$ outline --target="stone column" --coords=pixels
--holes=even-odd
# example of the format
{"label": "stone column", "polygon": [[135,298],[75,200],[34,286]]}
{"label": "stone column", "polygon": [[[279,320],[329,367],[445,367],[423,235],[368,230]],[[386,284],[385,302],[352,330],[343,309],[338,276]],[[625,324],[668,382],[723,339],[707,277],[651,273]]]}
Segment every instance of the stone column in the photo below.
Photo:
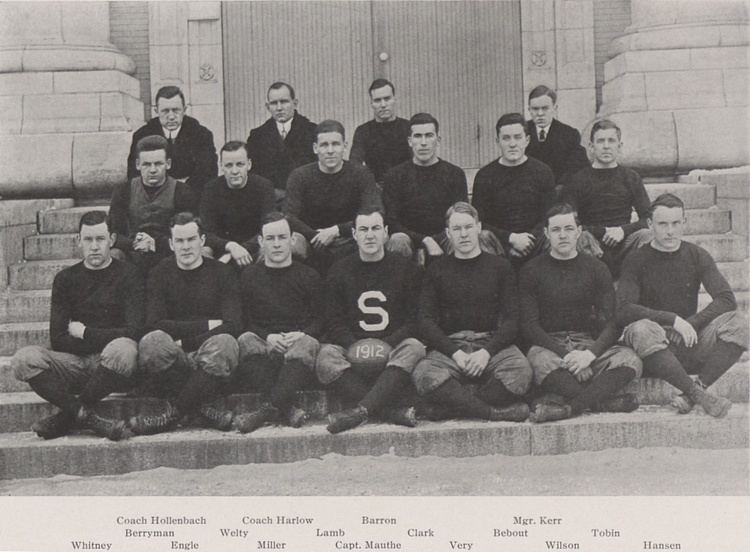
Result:
{"label": "stone column", "polygon": [[748,9],[745,1],[702,2],[631,0],[632,25],[611,46],[611,59],[605,65],[605,81],[600,115],[612,118],[623,128],[623,163],[653,175],[683,173],[697,168],[706,169],[738,166],[750,163],[748,144],[748,49],[749,42]]}
{"label": "stone column", "polygon": [[0,6],[0,166],[0,196],[6,198],[108,196],[112,186],[126,178],[126,163],[132,131],[143,123],[143,106],[140,100],[139,83],[132,75],[135,69],[134,63],[109,42],[109,2],[48,2],[40,3],[2,2]]}

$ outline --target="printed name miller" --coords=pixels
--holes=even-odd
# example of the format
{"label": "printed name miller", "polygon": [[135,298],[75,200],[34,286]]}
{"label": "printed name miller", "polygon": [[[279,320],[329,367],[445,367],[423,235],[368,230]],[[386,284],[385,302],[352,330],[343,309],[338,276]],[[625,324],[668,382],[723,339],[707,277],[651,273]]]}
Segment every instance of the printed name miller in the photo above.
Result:
{"label": "printed name miller", "polygon": [[643,541],[643,550],[681,550],[681,545],[678,543],[658,543],[651,541]]}

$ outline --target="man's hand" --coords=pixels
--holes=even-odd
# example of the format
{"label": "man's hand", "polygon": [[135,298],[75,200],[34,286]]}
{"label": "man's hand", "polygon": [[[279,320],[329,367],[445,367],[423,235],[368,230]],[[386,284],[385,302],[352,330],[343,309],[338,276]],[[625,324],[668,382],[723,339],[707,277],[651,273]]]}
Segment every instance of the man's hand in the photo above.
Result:
{"label": "man's hand", "polygon": [[223,320],[219,319],[212,319],[208,321],[208,330],[210,331],[219,326],[223,324]]}
{"label": "man's hand", "polygon": [[246,266],[252,263],[253,260],[252,257],[246,248],[235,242],[228,242],[225,247],[226,251],[229,253],[238,266]]}
{"label": "man's hand", "polygon": [[490,358],[489,352],[485,349],[480,349],[468,355],[465,372],[470,377],[477,377],[481,375],[485,369]]}
{"label": "man's hand", "polygon": [[461,372],[465,373],[466,369],[466,365],[468,360],[469,355],[463,351],[459,349],[459,350],[455,352],[452,356],[452,358],[457,365]]}
{"label": "man's hand", "polygon": [[576,374],[575,376],[577,380],[578,381],[582,383],[588,380],[593,376],[593,372],[591,368],[589,367]]}
{"label": "man's hand", "polygon": [[175,340],[174,342],[177,346],[182,347],[182,343],[181,339],[177,339],[179,340]]}
{"label": "man's hand", "polygon": [[586,350],[575,350],[568,353],[563,359],[566,363],[568,369],[572,374],[577,375],[587,369],[596,357],[593,352]]}
{"label": "man's hand", "polygon": [[432,256],[438,256],[443,255],[444,252],[438,243],[430,236],[426,236],[422,241],[422,243],[425,248],[427,255]]}
{"label": "man's hand", "polygon": [[674,329],[679,333],[686,347],[693,347],[697,342],[698,337],[696,332],[692,325],[684,319],[679,316],[675,316],[675,320],[673,324]]}
{"label": "man's hand", "polygon": [[144,232],[139,232],[136,236],[135,240],[133,243],[133,248],[135,251],[144,252],[155,251],[155,239],[148,234]]}
{"label": "man's hand", "polygon": [[317,230],[317,234],[312,238],[311,243],[314,248],[318,249],[329,246],[333,242],[335,238],[339,236],[339,231],[338,226],[333,226]]}
{"label": "man's hand", "polygon": [[523,233],[511,233],[509,237],[509,242],[513,250],[514,250],[521,254],[518,256],[526,256],[532,249],[535,242],[535,238],[532,233],[525,232]]}
{"label": "man's hand", "polygon": [[86,327],[84,324],[78,321],[69,321],[68,328],[68,334],[72,337],[78,339],[83,339],[84,334]]}
{"label": "man's hand", "polygon": [[602,239],[603,243],[611,248],[621,242],[624,238],[624,230],[620,227],[605,227],[605,233]]}
{"label": "man's hand", "polygon": [[285,341],[283,334],[269,334],[266,339],[266,340],[272,348],[272,350],[282,354],[286,353],[288,347]]}

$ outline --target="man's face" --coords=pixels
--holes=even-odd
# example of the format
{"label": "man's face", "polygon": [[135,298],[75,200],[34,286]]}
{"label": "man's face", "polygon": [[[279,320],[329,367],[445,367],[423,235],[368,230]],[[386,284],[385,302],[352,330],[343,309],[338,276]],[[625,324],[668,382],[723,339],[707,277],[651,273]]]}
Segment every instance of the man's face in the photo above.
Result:
{"label": "man's face", "polygon": [[318,158],[319,166],[323,172],[334,173],[341,169],[343,165],[344,152],[346,147],[346,143],[343,136],[338,132],[327,132],[318,134],[313,146],[314,151]]}
{"label": "man's face", "polygon": [[81,248],[85,266],[92,269],[97,269],[106,265],[110,259],[110,250],[114,243],[115,237],[109,231],[105,222],[94,225],[83,225],[80,230],[78,237],[78,243]]}
{"label": "man's face", "polygon": [[159,98],[156,108],[161,126],[172,132],[181,126],[185,113],[185,107],[180,96],[177,95],[172,98]]}
{"label": "man's face", "polygon": [[528,109],[531,117],[536,126],[545,127],[545,128],[550,125],[556,114],[557,107],[549,96],[543,95],[530,100]]}
{"label": "man's face", "polygon": [[370,93],[372,107],[376,121],[381,122],[391,121],[395,119],[395,96],[390,86],[386,85],[386,86],[372,90]]}
{"label": "man's face", "polygon": [[228,186],[233,189],[241,189],[246,185],[248,177],[248,172],[250,167],[250,163],[246,152],[243,147],[235,151],[224,151],[221,155],[221,164]]}
{"label": "man's face", "polygon": [[201,250],[205,242],[205,235],[201,235],[198,226],[194,221],[183,225],[176,225],[171,228],[171,236],[169,241],[170,247],[175,253],[177,263],[179,268],[188,270],[197,267],[201,261]]}
{"label": "man's face", "polygon": [[556,257],[561,258],[570,258],[575,256],[578,239],[582,231],[581,227],[577,224],[573,213],[558,214],[550,218],[544,232],[550,243],[551,250]]}
{"label": "man's face", "polygon": [[148,186],[161,186],[165,181],[167,176],[167,172],[171,165],[171,160],[167,159],[167,155],[165,150],[155,150],[153,151],[146,151],[140,152],[136,160],[136,167],[140,172],[143,183]]}
{"label": "man's face", "polygon": [[435,129],[435,125],[431,123],[412,125],[408,141],[413,153],[413,159],[416,164],[425,165],[431,164],[437,157],[438,146],[440,139]]}
{"label": "man's face", "polygon": [[481,230],[481,223],[474,219],[473,215],[466,213],[453,213],[448,222],[447,231],[448,235],[457,257],[470,257],[476,254],[479,250],[479,237]]}
{"label": "man's face", "polygon": [[617,133],[617,129],[604,129],[596,131],[592,142],[590,148],[595,165],[601,168],[605,168],[612,167],[616,165],[621,148],[621,143]]}
{"label": "man's face", "polygon": [[506,163],[510,165],[520,164],[524,158],[525,150],[529,143],[529,138],[523,125],[519,123],[515,124],[500,126],[497,139],[501,152],[501,156]]}
{"label": "man's face", "polygon": [[683,209],[679,207],[672,207],[658,206],[654,212],[652,218],[648,219],[649,226],[653,233],[653,243],[657,249],[664,251],[676,251],[680,246],[681,240],[684,230],[685,218]]}
{"label": "man's face", "polygon": [[353,236],[359,248],[360,257],[364,259],[373,258],[379,258],[383,257],[385,244],[388,238],[387,230],[383,218],[380,213],[373,213],[369,215],[360,215],[356,217],[353,232]]}
{"label": "man's face", "polygon": [[264,262],[266,266],[277,267],[286,266],[291,263],[292,247],[292,234],[287,220],[280,220],[262,225],[260,244],[264,254]]}
{"label": "man's face", "polygon": [[286,122],[291,119],[298,104],[298,100],[291,97],[291,91],[285,86],[280,87],[282,88],[269,90],[267,97],[266,108],[277,122],[282,123]]}

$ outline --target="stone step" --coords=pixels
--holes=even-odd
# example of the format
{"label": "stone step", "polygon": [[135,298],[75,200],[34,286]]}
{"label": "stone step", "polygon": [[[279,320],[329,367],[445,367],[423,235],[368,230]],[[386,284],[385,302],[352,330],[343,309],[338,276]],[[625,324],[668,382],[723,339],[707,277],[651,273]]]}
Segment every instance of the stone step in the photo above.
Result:
{"label": "stone step", "polygon": [[716,262],[731,261],[742,261],[748,258],[747,237],[727,232],[726,234],[704,234],[688,235],[684,236],[685,240],[699,245],[708,251]]}
{"label": "stone step", "polygon": [[6,323],[0,324],[0,355],[7,356],[13,355],[15,351],[24,346],[35,344],[49,347],[49,322],[22,322],[20,323]]}
{"label": "stone step", "polygon": [[687,226],[686,224],[685,234],[722,234],[731,231],[731,212],[727,209],[721,209],[717,207],[693,209],[686,210]]}
{"label": "stone step", "polygon": [[649,196],[652,201],[661,194],[666,193],[671,193],[677,196],[684,202],[686,209],[708,208],[714,205],[716,197],[715,186],[710,185],[677,183],[673,182],[671,183],[645,184]]}
{"label": "stone step", "polygon": [[80,251],[76,243],[76,233],[68,233],[66,234],[42,234],[26,237],[24,240],[24,257],[27,261],[48,260],[59,260],[75,258],[80,258]]}
{"label": "stone step", "polygon": [[727,280],[730,285],[735,292],[750,290],[750,260],[743,260],[745,261],[723,262],[717,263],[718,269]]}
{"label": "stone step", "polygon": [[24,382],[20,382],[13,377],[11,366],[11,356],[0,356],[0,393],[8,393],[25,392],[30,391],[30,386]]}
{"label": "stone step", "polygon": [[20,291],[10,290],[0,294],[0,304],[5,307],[0,314],[0,323],[5,322],[37,322],[48,321],[50,316],[50,310],[51,290],[45,289],[43,290],[34,290]]}
{"label": "stone step", "polygon": [[82,206],[63,209],[50,210],[39,213],[38,222],[38,229],[40,233],[45,234],[68,233],[74,233],[78,232],[78,226],[81,216],[85,213],[92,210],[100,210],[108,212],[109,208],[106,204],[99,206]]}
{"label": "stone step", "polygon": [[298,429],[283,427],[264,427],[249,435],[188,428],[165,434],[138,437],[115,443],[84,434],[76,434],[45,442],[30,432],[0,434],[0,479],[46,477],[62,474],[77,475],[111,475],[166,466],[184,469],[202,469],[231,464],[296,462],[332,453],[347,455],[376,455],[466,457],[493,454],[502,454],[518,456],[563,454],[587,450],[593,451],[611,448],[676,447],[722,449],[748,447],[748,405],[735,405],[725,419],[714,419],[697,409],[690,414],[680,415],[666,407],[643,407],[631,414],[590,414],[560,422],[535,425],[528,423],[461,421],[423,422],[414,430],[375,422],[339,435],[328,435],[323,424],[314,424]]}
{"label": "stone step", "polygon": [[29,261],[14,264],[9,269],[9,284],[11,289],[18,290],[51,289],[54,277],[61,270],[78,262],[80,259],[61,259],[57,260]]}

